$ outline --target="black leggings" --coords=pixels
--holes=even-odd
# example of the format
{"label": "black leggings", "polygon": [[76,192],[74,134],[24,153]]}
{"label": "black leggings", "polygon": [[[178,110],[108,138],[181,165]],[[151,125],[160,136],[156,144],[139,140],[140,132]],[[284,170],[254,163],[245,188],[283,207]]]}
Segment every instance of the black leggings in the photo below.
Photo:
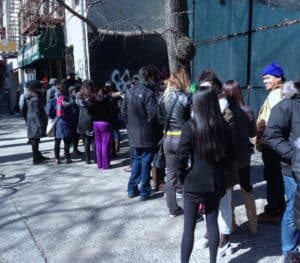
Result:
{"label": "black leggings", "polygon": [[94,154],[93,159],[94,160],[96,161],[95,154],[95,145],[93,136],[84,135],[83,139],[84,139],[85,158],[86,163],[91,161],[91,150],[90,146],[92,146],[93,154]]}
{"label": "black leggings", "polygon": [[205,211],[209,244],[210,263],[215,263],[216,261],[219,242],[219,234],[218,221],[217,223],[219,204],[220,200],[215,193],[204,194],[188,193],[184,193],[184,229],[181,246],[181,263],[188,263],[191,254],[193,249],[194,241],[194,232],[196,224],[198,209],[199,205],[201,202],[205,203]]}
{"label": "black leggings", "polygon": [[[70,157],[70,149],[71,139],[63,139],[64,143],[64,154],[66,159],[69,159]],[[55,159],[60,159],[60,144],[62,139],[55,138],[55,143],[54,147]]]}

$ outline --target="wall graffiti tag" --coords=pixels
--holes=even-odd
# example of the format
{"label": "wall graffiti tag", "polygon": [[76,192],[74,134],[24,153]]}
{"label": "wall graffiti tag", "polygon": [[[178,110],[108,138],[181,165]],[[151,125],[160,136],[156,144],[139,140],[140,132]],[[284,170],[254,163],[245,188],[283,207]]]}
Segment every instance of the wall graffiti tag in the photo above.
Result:
{"label": "wall graffiti tag", "polygon": [[[140,78],[138,74],[135,74],[131,75],[131,73],[129,69],[125,69],[124,72],[123,72],[118,69],[114,69],[111,75],[111,81],[115,86],[118,91],[124,91],[129,88],[130,88],[131,84],[131,80],[134,78],[139,80]],[[165,66],[160,69],[156,67],[154,67],[156,71],[156,79],[159,81],[163,80],[167,78],[168,78],[168,71]]]}
{"label": "wall graffiti tag", "polygon": [[129,88],[130,88],[131,84],[131,79],[134,78],[138,78],[139,80],[139,76],[136,74],[131,77],[130,70],[126,69],[122,74],[118,69],[116,69],[112,72],[111,77],[111,82],[115,85],[116,89],[120,91],[124,91]]}

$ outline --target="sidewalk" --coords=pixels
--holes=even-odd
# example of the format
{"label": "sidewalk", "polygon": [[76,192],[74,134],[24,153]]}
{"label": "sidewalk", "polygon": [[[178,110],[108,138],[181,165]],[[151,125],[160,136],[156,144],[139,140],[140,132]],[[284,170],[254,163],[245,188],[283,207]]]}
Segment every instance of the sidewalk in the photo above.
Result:
{"label": "sidewalk", "polygon": [[[19,263],[59,262],[68,263],[80,262],[123,263],[141,263],[148,262],[167,263],[180,262],[180,245],[183,226],[183,217],[169,218],[164,197],[142,202],[137,199],[128,199],[126,190],[129,174],[122,171],[127,162],[128,150],[125,146],[126,142],[122,141],[122,147],[118,159],[112,162],[112,168],[108,170],[99,170],[95,164],[87,165],[83,161],[77,160],[71,164],[56,165],[53,160],[46,165],[32,166],[30,146],[26,144],[27,139],[24,121],[20,118],[1,115],[0,121],[0,263]],[[236,217],[239,228],[232,236],[234,255],[223,258],[218,262],[252,263],[256,262],[267,263],[280,263],[280,225],[259,225],[259,233],[254,237],[248,235],[244,208],[241,204],[241,193],[235,188]],[[258,213],[262,212],[265,200],[265,183],[262,179],[262,171],[261,158],[259,154],[254,154],[252,162],[252,177],[255,184],[256,203],[258,208]],[[194,249],[190,263],[208,263],[208,249]],[[41,151],[46,155],[53,158],[53,142],[51,138],[44,138],[40,146]],[[197,225],[195,240],[199,239],[205,232],[204,223],[200,221]]]}

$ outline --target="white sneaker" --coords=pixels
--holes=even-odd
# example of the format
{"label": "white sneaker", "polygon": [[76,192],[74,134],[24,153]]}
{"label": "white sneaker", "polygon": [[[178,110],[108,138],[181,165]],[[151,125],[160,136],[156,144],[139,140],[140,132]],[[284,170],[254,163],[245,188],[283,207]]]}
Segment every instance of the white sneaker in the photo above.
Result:
{"label": "white sneaker", "polygon": [[232,255],[233,253],[232,247],[230,242],[227,242],[223,247],[218,249],[218,256],[220,257],[229,256],[227,255]]}

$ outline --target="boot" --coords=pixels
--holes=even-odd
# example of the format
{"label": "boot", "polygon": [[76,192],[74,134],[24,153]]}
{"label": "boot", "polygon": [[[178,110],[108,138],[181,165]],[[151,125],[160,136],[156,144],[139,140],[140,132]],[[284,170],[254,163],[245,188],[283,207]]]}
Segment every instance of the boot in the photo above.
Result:
{"label": "boot", "polygon": [[158,191],[158,187],[157,176],[157,170],[156,168],[152,168],[151,171],[151,186],[153,190]]}
{"label": "boot", "polygon": [[251,234],[256,234],[257,232],[257,220],[256,207],[254,194],[252,189],[251,193],[250,191],[249,193],[242,189],[242,194],[243,194],[246,211],[246,213],[248,220],[248,226]]}

